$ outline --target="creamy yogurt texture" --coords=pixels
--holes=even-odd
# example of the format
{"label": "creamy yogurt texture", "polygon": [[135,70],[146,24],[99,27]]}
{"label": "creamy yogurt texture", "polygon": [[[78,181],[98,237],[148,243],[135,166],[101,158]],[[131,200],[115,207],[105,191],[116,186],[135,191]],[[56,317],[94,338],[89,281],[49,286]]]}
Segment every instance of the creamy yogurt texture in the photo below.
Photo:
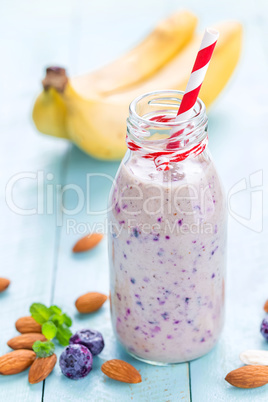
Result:
{"label": "creamy yogurt texture", "polygon": [[226,234],[226,211],[224,194],[213,163],[208,154],[205,152],[197,157],[190,157],[181,163],[171,165],[171,169],[166,172],[156,170],[152,161],[133,156],[122,163],[110,195],[110,203],[113,207],[109,214],[109,220],[112,226],[109,241],[112,322],[114,330],[123,346],[132,354],[141,359],[161,363],[169,363],[189,361],[205,354],[214,346],[222,329],[224,314],[224,289]]}

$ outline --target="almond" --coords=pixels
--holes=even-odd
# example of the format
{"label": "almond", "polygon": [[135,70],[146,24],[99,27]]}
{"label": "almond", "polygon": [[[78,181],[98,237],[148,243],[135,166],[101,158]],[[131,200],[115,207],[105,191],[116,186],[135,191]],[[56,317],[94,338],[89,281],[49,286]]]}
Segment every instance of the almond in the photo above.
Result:
{"label": "almond", "polygon": [[225,378],[225,380],[235,387],[244,388],[253,388],[260,387],[268,383],[268,367],[260,365],[248,365],[239,368],[230,372]]}
{"label": "almond", "polygon": [[137,371],[138,370],[128,363],[124,361],[116,359],[106,361],[101,367],[102,372],[109,377],[115,380],[128,383],[138,383],[142,382],[141,374]]}
{"label": "almond", "polygon": [[41,333],[41,325],[34,320],[31,316],[26,316],[20,318],[16,321],[15,326],[18,332],[23,333],[21,334],[28,333]]}
{"label": "almond", "polygon": [[104,303],[107,299],[107,296],[103,294],[96,292],[90,292],[81,296],[76,300],[75,305],[77,309],[80,313],[91,313],[97,311]]}
{"label": "almond", "polygon": [[103,236],[103,234],[97,233],[93,233],[91,234],[86,236],[82,238],[74,245],[73,250],[74,253],[84,252],[89,250],[93,248],[102,240]]}
{"label": "almond", "polygon": [[267,314],[268,312],[268,300],[267,300],[264,305],[264,310]]}
{"label": "almond", "polygon": [[251,365],[259,365],[268,366],[268,351],[262,350],[246,350],[240,354],[240,359],[244,364]]}
{"label": "almond", "polygon": [[43,358],[36,358],[31,367],[29,371],[28,380],[30,384],[35,384],[40,382],[47,378],[54,368],[55,365],[57,361],[57,356],[54,354],[50,356]]}
{"label": "almond", "polygon": [[46,341],[47,340],[43,334],[37,333],[26,333],[28,334],[23,334],[19,336],[13,338],[8,341],[7,344],[10,348],[17,350],[18,349],[32,349],[34,342],[38,340],[42,341]]}
{"label": "almond", "polygon": [[33,351],[20,349],[22,350],[19,350],[13,351],[4,355],[0,357],[0,374],[5,375],[11,375],[19,373],[27,369],[34,361],[36,357],[35,353]]}
{"label": "almond", "polygon": [[10,284],[10,280],[9,280],[6,278],[0,278],[0,292],[2,292],[6,290]]}

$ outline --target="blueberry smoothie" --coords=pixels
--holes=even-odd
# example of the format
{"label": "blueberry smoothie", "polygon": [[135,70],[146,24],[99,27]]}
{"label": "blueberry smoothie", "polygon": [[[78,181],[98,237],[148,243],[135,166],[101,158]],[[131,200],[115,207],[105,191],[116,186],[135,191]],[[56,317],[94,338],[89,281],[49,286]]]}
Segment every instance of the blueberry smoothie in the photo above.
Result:
{"label": "blueberry smoothie", "polygon": [[118,339],[130,354],[143,360],[160,364],[185,362],[199,357],[211,350],[217,341],[222,328],[224,316],[224,292],[226,237],[226,206],[222,187],[209,153],[206,150],[196,157],[190,156],[181,163],[171,163],[169,171],[158,171],[151,160],[142,158],[134,153],[128,153],[121,165],[110,195],[110,205],[109,220],[110,224],[109,247],[111,294],[111,306],[113,327]]}

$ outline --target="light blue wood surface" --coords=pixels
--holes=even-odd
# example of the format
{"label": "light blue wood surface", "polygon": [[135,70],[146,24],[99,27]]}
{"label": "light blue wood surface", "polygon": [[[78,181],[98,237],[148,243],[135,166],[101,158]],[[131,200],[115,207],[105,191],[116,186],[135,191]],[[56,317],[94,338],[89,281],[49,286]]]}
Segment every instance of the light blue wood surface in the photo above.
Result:
{"label": "light blue wood surface", "polygon": [[[239,353],[246,349],[260,348],[268,349],[267,344],[259,333],[259,325],[263,316],[262,305],[268,296],[267,275],[268,247],[267,171],[268,167],[267,153],[268,143],[266,116],[268,107],[267,94],[267,1],[244,2],[220,1],[212,8],[210,0],[181,2],[173,0],[145,1],[101,0],[97,2],[68,0],[26,1],[11,0],[2,2],[0,15],[1,49],[0,77],[0,116],[1,120],[0,197],[1,219],[0,240],[1,260],[0,275],[10,278],[12,283],[8,291],[0,295],[0,354],[8,352],[6,341],[16,335],[14,323],[17,318],[28,314],[29,305],[35,301],[58,304],[74,318],[73,330],[89,326],[100,330],[105,337],[106,347],[100,356],[94,359],[94,369],[89,376],[78,382],[71,381],[62,376],[58,365],[44,384],[28,385],[27,373],[0,378],[0,401],[112,401],[184,401],[205,402],[268,401],[268,386],[253,390],[239,390],[228,385],[223,379],[229,371],[240,366]],[[139,40],[157,21],[179,7],[188,7],[200,16],[201,27],[221,19],[240,19],[244,24],[245,46],[239,67],[229,86],[210,112],[210,147],[227,192],[239,181],[257,171],[263,171],[263,186],[255,189],[263,191],[263,230],[258,234],[229,217],[227,302],[226,323],[223,335],[217,347],[205,357],[188,364],[175,365],[168,367],[152,367],[129,358],[115,341],[111,328],[108,303],[96,314],[80,317],[75,310],[74,301],[79,295],[91,290],[109,293],[106,241],[90,253],[74,256],[71,252],[72,245],[83,233],[68,232],[69,219],[91,224],[105,221],[105,216],[87,216],[85,207],[76,215],[64,216],[62,226],[57,226],[57,219],[61,214],[56,202],[61,193],[57,185],[77,184],[85,192],[87,173],[101,172],[114,176],[119,163],[104,163],[92,159],[69,143],[37,134],[30,117],[33,100],[39,89],[44,66],[55,63],[66,66],[70,74],[80,73],[99,66],[117,56]],[[14,214],[5,202],[5,186],[12,176],[24,172],[37,173],[44,174],[46,196],[47,184],[53,185],[54,196],[54,213],[25,216]],[[121,358],[134,364],[142,373],[143,383],[135,385],[121,384],[104,377],[100,370],[101,363],[110,358]],[[23,179],[14,186],[14,202],[24,208],[36,208],[37,188],[43,185],[35,179]],[[110,185],[108,181],[92,184],[92,208],[105,208]],[[250,189],[233,196],[231,205],[235,213],[247,216],[250,210]],[[69,189],[64,196],[64,206],[69,209],[76,207],[77,197]],[[49,173],[53,174],[53,180],[46,179]],[[253,208],[261,208],[260,201]]]}

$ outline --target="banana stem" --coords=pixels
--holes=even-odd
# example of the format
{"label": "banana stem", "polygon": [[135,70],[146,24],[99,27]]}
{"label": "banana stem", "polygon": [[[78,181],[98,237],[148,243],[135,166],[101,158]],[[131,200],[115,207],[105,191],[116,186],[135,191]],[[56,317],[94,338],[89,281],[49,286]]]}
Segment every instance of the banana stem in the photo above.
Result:
{"label": "banana stem", "polygon": [[46,70],[46,75],[42,83],[44,90],[46,91],[51,87],[61,93],[64,92],[66,86],[68,82],[68,78],[66,74],[66,70],[64,68],[58,67],[48,67]]}

